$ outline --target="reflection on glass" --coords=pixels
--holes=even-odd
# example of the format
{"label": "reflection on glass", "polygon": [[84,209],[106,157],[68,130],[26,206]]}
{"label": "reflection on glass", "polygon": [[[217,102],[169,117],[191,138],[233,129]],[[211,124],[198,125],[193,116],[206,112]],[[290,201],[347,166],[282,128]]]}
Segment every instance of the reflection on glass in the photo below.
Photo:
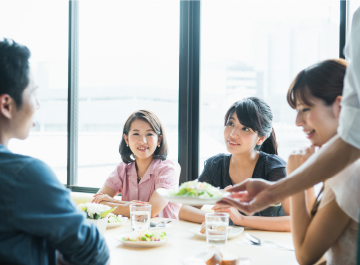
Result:
{"label": "reflection on glass", "polygon": [[0,4],[0,38],[9,38],[13,39],[17,42],[25,45],[31,50],[31,56],[30,61],[32,70],[39,88],[37,92],[40,103],[40,109],[35,113],[36,121],[36,126],[31,130],[29,138],[25,141],[11,140],[9,144],[9,149],[14,152],[35,157],[40,159],[47,163],[55,172],[57,176],[62,183],[66,184],[67,174],[67,92],[68,73],[67,71],[68,39],[68,1],[53,1],[49,2],[43,1],[6,1],[2,0]]}
{"label": "reflection on glass", "polygon": [[121,160],[118,150],[122,134],[123,125],[129,115],[133,112],[140,109],[147,109],[152,111],[157,115],[164,125],[169,145],[169,154],[167,158],[177,162],[178,145],[178,120],[179,16],[179,1],[108,1],[100,3],[96,1],[80,1],[79,6],[79,111],[78,181],[77,185],[81,186],[100,187]]}
{"label": "reflection on glass", "polygon": [[200,171],[202,171],[204,160],[218,153],[226,153],[223,129],[225,112],[232,103],[246,97],[254,96],[263,98],[270,106],[274,115],[274,127],[279,145],[279,155],[286,160],[290,152],[294,149],[309,143],[300,129],[295,126],[295,119],[296,111],[291,109],[287,103],[286,94],[291,82],[299,71],[321,60],[329,58],[338,58],[339,42],[339,18],[340,8],[339,1],[329,1],[203,1],[202,5],[201,30],[201,71],[200,154]]}

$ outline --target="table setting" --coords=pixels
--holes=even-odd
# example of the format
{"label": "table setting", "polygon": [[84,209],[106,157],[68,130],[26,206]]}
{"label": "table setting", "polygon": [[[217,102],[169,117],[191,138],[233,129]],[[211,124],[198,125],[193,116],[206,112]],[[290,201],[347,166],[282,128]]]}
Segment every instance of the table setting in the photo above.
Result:
{"label": "table setting", "polygon": [[[170,264],[179,265],[234,265],[281,264],[288,265],[297,264],[294,252],[283,247],[292,247],[291,233],[285,233],[250,230],[244,230],[244,227],[236,226],[229,226],[229,213],[208,212],[205,216],[205,223],[202,225],[195,223],[180,220],[157,217],[151,218],[151,204],[131,204],[130,209],[130,218],[123,221],[121,225],[105,231],[104,235],[110,251],[111,262],[115,264],[139,264],[145,261],[149,265],[166,265]],[[227,193],[218,189],[194,181],[181,186],[176,190],[157,190],[159,194],[173,202],[195,205],[204,205],[207,200],[213,204],[222,199]],[[244,236],[245,232],[251,236]],[[187,198],[188,194],[192,198]],[[272,241],[274,244],[267,243]]]}

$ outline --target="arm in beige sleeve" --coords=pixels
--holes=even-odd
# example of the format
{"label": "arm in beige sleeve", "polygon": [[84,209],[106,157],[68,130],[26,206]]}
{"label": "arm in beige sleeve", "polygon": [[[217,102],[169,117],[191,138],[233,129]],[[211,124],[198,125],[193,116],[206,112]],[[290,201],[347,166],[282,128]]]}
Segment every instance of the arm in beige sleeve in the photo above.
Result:
{"label": "arm in beige sleeve", "polygon": [[360,150],[344,141],[337,135],[336,135],[323,147],[316,153],[310,157],[307,161],[294,171],[285,179],[278,182],[270,186],[267,192],[270,197],[271,202],[274,203],[280,201],[289,196],[311,187],[320,182],[330,178],[341,171],[360,157]]}
{"label": "arm in beige sleeve", "polygon": [[352,163],[360,157],[360,150],[346,142],[336,135],[318,152],[313,155],[304,163],[285,178],[275,183],[263,180],[253,179],[248,179],[241,183],[236,185],[229,189],[230,192],[234,192],[230,197],[222,198],[224,199],[216,205],[229,205],[234,207],[248,215],[252,215],[256,212],[262,210],[271,205],[283,200],[292,195],[309,188],[320,182],[330,178]]}

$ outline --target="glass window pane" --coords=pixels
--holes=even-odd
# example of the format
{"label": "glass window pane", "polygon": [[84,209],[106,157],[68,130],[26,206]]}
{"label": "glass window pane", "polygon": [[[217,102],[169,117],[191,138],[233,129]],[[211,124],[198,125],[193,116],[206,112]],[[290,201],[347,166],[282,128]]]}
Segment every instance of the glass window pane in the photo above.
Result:
{"label": "glass window pane", "polygon": [[37,83],[39,87],[38,92],[38,96],[40,103],[40,109],[35,113],[36,121],[36,126],[31,130],[29,138],[25,141],[11,140],[9,144],[9,149],[14,152],[32,156],[40,159],[46,162],[54,171],[62,183],[66,184],[67,176],[67,109],[68,57],[68,1],[0,1],[0,38],[9,38],[13,39],[17,42],[25,45],[30,49],[31,53],[30,63]]}
{"label": "glass window pane", "polygon": [[122,130],[124,123],[130,114],[136,110],[145,109],[153,111],[159,118],[164,125],[168,140],[169,148],[168,158],[177,162],[178,150],[178,114],[179,30],[179,1],[102,1],[100,6],[99,1],[80,1],[79,6],[79,112],[78,181],[77,186],[101,187],[107,177],[121,160],[118,150],[122,134]]}
{"label": "glass window pane", "polygon": [[279,146],[279,155],[286,160],[290,152],[297,147],[310,144],[300,129],[295,126],[295,119],[296,111],[290,108],[286,99],[286,94],[291,82],[299,71],[321,60],[329,58],[338,58],[339,48],[339,33],[340,5],[338,0],[314,1],[204,1],[202,2],[201,39],[201,76],[200,170],[202,172],[204,160],[218,153],[227,153],[223,133],[224,115],[231,104],[245,97],[255,96],[263,98],[270,106],[274,116],[273,123]]}

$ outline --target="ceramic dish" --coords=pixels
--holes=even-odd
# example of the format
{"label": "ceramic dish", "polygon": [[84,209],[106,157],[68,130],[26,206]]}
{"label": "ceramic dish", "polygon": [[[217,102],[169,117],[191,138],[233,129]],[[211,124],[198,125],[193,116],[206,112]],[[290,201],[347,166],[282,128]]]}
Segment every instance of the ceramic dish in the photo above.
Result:
{"label": "ceramic dish", "polygon": [[121,217],[121,222],[115,223],[107,223],[107,228],[114,228],[119,226],[123,224],[128,218],[129,217]]}
{"label": "ceramic dish", "polygon": [[123,234],[115,235],[115,239],[119,240],[121,242],[126,246],[132,247],[143,248],[148,248],[161,246],[165,244],[168,240],[169,239],[164,239],[160,241],[126,241],[121,239],[124,237],[129,237],[133,235],[133,231],[132,233]]}
{"label": "ceramic dish", "polygon": [[196,206],[201,206],[205,204],[214,204],[219,201],[224,197],[225,197],[231,194],[230,193],[225,191],[221,197],[211,198],[200,198],[196,197],[176,196],[171,196],[170,193],[171,191],[167,189],[161,188],[160,188],[156,190],[158,194],[173,203],[178,203],[191,205]]}
{"label": "ceramic dish", "polygon": [[[242,227],[232,227],[232,229],[229,229],[228,234],[228,239],[230,239],[234,238],[239,235],[244,231],[244,228]],[[200,227],[196,227],[188,230],[197,236],[197,237],[201,238],[206,239],[206,233],[200,233]]]}

